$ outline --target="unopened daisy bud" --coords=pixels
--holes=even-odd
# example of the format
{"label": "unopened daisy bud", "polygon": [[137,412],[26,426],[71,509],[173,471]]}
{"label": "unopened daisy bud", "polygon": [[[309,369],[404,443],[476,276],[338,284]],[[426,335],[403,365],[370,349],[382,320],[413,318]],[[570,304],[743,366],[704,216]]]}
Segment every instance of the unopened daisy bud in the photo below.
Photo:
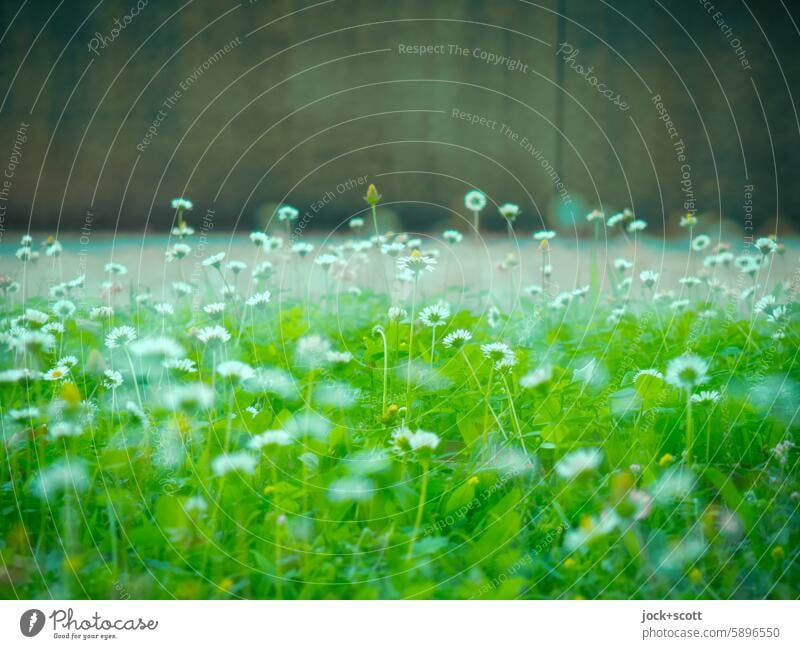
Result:
{"label": "unopened daisy bud", "polygon": [[381,198],[381,196],[378,191],[374,184],[370,184],[368,187],[367,193],[365,197],[365,201],[372,206],[377,205]]}

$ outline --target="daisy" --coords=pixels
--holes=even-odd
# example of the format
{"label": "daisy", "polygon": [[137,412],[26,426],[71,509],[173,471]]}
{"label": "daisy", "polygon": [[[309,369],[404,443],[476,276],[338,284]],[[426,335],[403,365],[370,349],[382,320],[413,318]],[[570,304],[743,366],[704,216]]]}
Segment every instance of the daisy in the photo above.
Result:
{"label": "daisy", "polygon": [[69,355],[61,358],[56,365],[71,368],[75,367],[78,363],[78,359],[73,355]]}
{"label": "daisy", "polygon": [[185,282],[180,281],[172,282],[172,289],[177,297],[184,297],[193,294],[193,287],[189,284]]}
{"label": "daisy", "polygon": [[253,368],[249,364],[234,360],[229,360],[221,363],[216,367],[216,374],[223,378],[229,378],[244,381],[251,378],[255,375]]}
{"label": "daisy", "polygon": [[41,499],[49,502],[59,494],[65,492],[78,493],[86,490],[89,484],[89,476],[84,465],[80,460],[70,459],[63,459],[55,462],[40,471],[31,483],[31,489],[34,494]]}
{"label": "daisy", "polygon": [[709,378],[707,374],[709,367],[707,362],[698,356],[692,353],[686,353],[681,356],[671,360],[668,364],[665,376],[665,380],[670,384],[678,388],[689,390],[692,388],[707,382]]}
{"label": "daisy", "polygon": [[202,266],[207,267],[213,267],[219,270],[222,262],[225,257],[226,253],[223,251],[212,255],[206,258],[202,262]]}
{"label": "daisy", "polygon": [[573,479],[585,474],[595,472],[599,467],[603,458],[601,451],[594,448],[580,448],[566,455],[560,459],[554,467],[557,474],[564,479]]}
{"label": "daisy", "polygon": [[507,344],[500,342],[496,342],[492,343],[486,343],[481,345],[481,350],[485,358],[486,358],[494,363],[496,367],[506,364],[516,362],[516,358],[514,352]]}
{"label": "daisy", "polygon": [[123,378],[122,374],[118,371],[108,369],[104,373],[105,379],[103,383],[104,387],[113,390],[119,388],[123,383]]}
{"label": "daisy", "polygon": [[742,255],[735,258],[735,263],[742,273],[750,275],[754,274],[759,270],[760,266],[759,260],[751,255]]}
{"label": "daisy", "polygon": [[201,515],[205,513],[208,507],[206,500],[201,496],[192,496],[187,498],[183,504],[183,508],[186,513],[191,515],[192,514]]}
{"label": "daisy", "polygon": [[604,213],[600,210],[594,209],[586,215],[586,220],[589,222],[597,221],[601,221],[605,219]]}
{"label": "daisy", "polygon": [[646,221],[639,219],[637,219],[630,222],[627,227],[627,231],[630,233],[635,233],[640,232],[646,229],[647,225]]}
{"label": "daisy", "polygon": [[18,421],[29,420],[38,418],[40,415],[39,409],[35,407],[28,407],[26,408],[9,410],[9,415],[13,420]]}
{"label": "daisy", "polygon": [[334,263],[335,264],[339,259],[339,257],[335,255],[327,253],[319,255],[314,259],[314,263],[321,267],[324,271],[328,271]]}
{"label": "daisy", "polygon": [[638,371],[633,378],[634,383],[641,377],[645,376],[649,376],[657,378],[663,380],[664,378],[662,373],[655,369],[644,369]]}
{"label": "daisy", "polygon": [[292,252],[296,253],[299,257],[303,258],[314,250],[314,246],[312,244],[305,242],[298,242],[292,245]]}
{"label": "daisy", "polygon": [[89,313],[90,319],[94,320],[107,319],[113,317],[114,311],[112,307],[108,306],[99,306],[91,309]]}
{"label": "daisy", "polygon": [[249,234],[249,238],[252,243],[258,247],[266,249],[268,246],[268,241],[269,237],[265,232],[259,231],[254,231]]}
{"label": "daisy", "polygon": [[63,320],[68,318],[74,314],[76,310],[76,307],[74,303],[68,300],[59,300],[52,305],[51,309],[56,316]]}
{"label": "daisy", "polygon": [[445,302],[439,302],[439,303],[426,307],[421,311],[419,316],[422,323],[429,327],[438,327],[444,325],[450,316],[450,310],[449,305]]}
{"label": "daisy", "polygon": [[409,257],[400,257],[396,260],[399,271],[408,271],[415,279],[425,272],[431,272],[436,268],[437,261],[434,257],[423,254],[417,250],[414,250]]}
{"label": "daisy", "polygon": [[215,475],[221,477],[233,472],[251,475],[254,473],[258,462],[257,458],[244,451],[226,453],[215,457],[212,462],[212,470]]}
{"label": "daisy", "polygon": [[54,321],[46,324],[40,330],[45,333],[54,333],[63,334],[66,330],[64,326],[61,322]]}
{"label": "daisy", "polygon": [[277,210],[277,214],[279,221],[286,222],[293,221],[297,219],[299,215],[299,211],[295,208],[289,205],[283,205]]}
{"label": "daisy", "polygon": [[177,359],[171,358],[163,361],[162,365],[165,369],[169,369],[181,371],[185,373],[192,373],[196,372],[196,366],[193,360],[187,358]]}
{"label": "daisy", "polygon": [[773,308],[767,316],[767,320],[771,323],[779,323],[788,313],[788,307],[785,305],[780,305]]}
{"label": "daisy", "polygon": [[336,364],[346,364],[350,362],[353,358],[352,353],[346,351],[342,352],[334,351],[328,351],[326,355],[326,359],[329,363]]}
{"label": "daisy", "polygon": [[41,325],[45,323],[49,320],[49,315],[41,311],[29,308],[24,311],[23,318],[31,323]]}
{"label": "daisy", "polygon": [[691,246],[694,251],[702,251],[709,247],[711,241],[709,237],[704,234],[700,234],[695,237],[691,242]]}
{"label": "daisy", "polygon": [[556,232],[549,230],[542,230],[534,233],[533,238],[538,241],[547,241],[551,240],[556,237]]}
{"label": "daisy", "polygon": [[398,322],[407,319],[408,315],[407,311],[403,307],[393,306],[388,309],[387,316],[390,321]]}
{"label": "daisy", "polygon": [[124,275],[128,273],[128,269],[123,265],[118,263],[112,262],[107,262],[104,267],[105,271],[110,274],[119,275]]}
{"label": "daisy", "polygon": [[300,338],[297,344],[296,355],[301,364],[312,368],[320,366],[327,360],[327,356],[331,349],[330,342],[321,336],[316,334],[312,334]]}
{"label": "daisy", "polygon": [[194,228],[184,222],[180,222],[177,226],[173,227],[171,231],[172,235],[182,238],[190,236],[194,234],[195,232]]}
{"label": "daisy", "polygon": [[487,199],[484,193],[474,189],[469,191],[465,194],[464,201],[465,207],[472,212],[479,212],[484,209],[487,203]]}
{"label": "daisy", "polygon": [[774,240],[768,237],[762,237],[758,238],[755,244],[756,247],[762,255],[766,256],[776,251],[778,246]]}
{"label": "daisy", "polygon": [[697,394],[693,394],[691,397],[692,402],[699,403],[715,403],[719,401],[721,397],[720,391],[713,390],[711,391],[702,391]]}
{"label": "daisy", "polygon": [[197,332],[196,336],[200,342],[207,344],[215,342],[224,343],[228,342],[231,338],[231,334],[223,326],[217,325],[212,326],[208,326],[201,329]]}
{"label": "daisy", "polygon": [[419,452],[424,451],[432,451],[436,449],[440,442],[440,437],[435,433],[422,430],[417,430],[410,438],[410,447],[411,451]]}
{"label": "daisy", "polygon": [[768,314],[771,312],[776,305],[776,300],[775,296],[770,294],[771,295],[766,295],[757,301],[754,306],[754,310],[756,313],[760,313],[764,312]]}
{"label": "daisy", "polygon": [[213,317],[217,317],[224,313],[225,307],[225,302],[215,302],[203,306],[203,311],[207,314]]}
{"label": "daisy", "polygon": [[463,239],[463,235],[459,231],[452,229],[448,229],[450,230],[445,230],[442,234],[443,239],[450,244],[455,244],[460,243]]}
{"label": "daisy", "polygon": [[404,243],[398,241],[394,241],[394,242],[382,244],[380,248],[381,254],[393,257],[395,257],[407,247]]}
{"label": "daisy", "polygon": [[231,260],[225,265],[226,269],[237,275],[247,268],[247,264],[241,261],[235,260]]}
{"label": "daisy", "polygon": [[192,249],[188,244],[182,243],[177,243],[166,250],[165,255],[167,262],[171,262],[175,260],[180,260],[189,255]]}
{"label": "daisy", "polygon": [[161,302],[153,305],[154,310],[159,314],[165,316],[174,314],[174,308],[172,304],[165,302]]}
{"label": "daisy", "polygon": [[68,377],[69,373],[69,368],[65,366],[56,366],[43,374],[42,377],[45,381],[55,381],[62,380]]}
{"label": "daisy", "polygon": [[697,219],[694,215],[690,213],[686,213],[685,215],[681,216],[680,223],[679,222],[680,227],[685,228],[692,228],[698,223]]}
{"label": "daisy", "polygon": [[105,339],[105,344],[109,349],[113,349],[121,347],[125,347],[134,341],[137,336],[136,330],[132,327],[127,325],[123,325],[112,329],[107,335]]}
{"label": "daisy", "polygon": [[263,261],[255,266],[251,274],[253,278],[258,279],[267,279],[271,276],[273,269],[273,264],[269,261]]}
{"label": "daisy", "polygon": [[644,285],[648,288],[652,288],[659,279],[659,273],[651,270],[645,270],[640,273],[640,279]]}
{"label": "daisy", "polygon": [[178,342],[171,338],[166,336],[156,336],[154,337],[146,337],[135,341],[130,344],[130,351],[134,356],[144,357],[182,358],[185,354],[185,350]]}
{"label": "daisy", "polygon": [[620,272],[624,272],[629,269],[633,267],[633,263],[623,258],[616,258],[613,263],[615,269]]}
{"label": "daisy", "polygon": [[468,330],[461,328],[462,329],[457,329],[446,335],[443,340],[443,343],[446,348],[450,348],[459,349],[472,339],[472,335]]}
{"label": "daisy", "polygon": [[248,443],[248,447],[252,450],[259,450],[265,447],[282,447],[289,446],[293,443],[294,439],[286,430],[268,430],[252,437]]}
{"label": "daisy", "polygon": [[180,211],[190,211],[193,209],[193,205],[192,201],[181,197],[172,199],[171,204],[172,209]]}
{"label": "daisy", "polygon": [[614,227],[622,223],[625,219],[625,214],[621,212],[615,214],[608,218],[607,223],[607,227]]}
{"label": "daisy", "polygon": [[699,285],[703,282],[700,278],[693,276],[686,276],[688,277],[683,277],[679,279],[679,283],[686,286],[690,287],[694,287]]}
{"label": "daisy", "polygon": [[359,229],[363,227],[365,223],[364,219],[360,217],[352,217],[349,221],[348,225],[351,229],[355,230]]}
{"label": "daisy", "polygon": [[520,208],[518,205],[511,203],[506,203],[498,207],[499,212],[503,218],[510,222],[514,222],[521,212]]}
{"label": "daisy", "polygon": [[255,293],[244,302],[249,306],[254,307],[263,307],[270,303],[271,295],[270,291],[265,291],[257,293]]}

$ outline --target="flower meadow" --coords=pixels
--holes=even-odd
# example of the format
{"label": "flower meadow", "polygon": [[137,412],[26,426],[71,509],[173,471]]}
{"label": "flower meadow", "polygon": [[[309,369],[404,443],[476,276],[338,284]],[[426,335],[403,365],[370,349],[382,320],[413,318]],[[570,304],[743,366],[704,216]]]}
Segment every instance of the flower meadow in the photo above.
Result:
{"label": "flower meadow", "polygon": [[[287,204],[276,211],[277,230],[250,234],[251,258],[239,261],[222,249],[205,251],[196,275],[185,267],[198,251],[190,200],[175,199],[175,224],[163,256],[162,287],[144,291],[128,267],[109,257],[96,291],[84,274],[73,275],[61,243],[24,236],[14,258],[3,258],[0,393],[0,594],[6,598],[654,598],[797,598],[800,581],[798,562],[800,487],[796,441],[800,386],[796,289],[791,246],[763,236],[741,251],[704,233],[697,216],[684,216],[680,260],[683,276],[673,283],[636,248],[648,224],[630,211],[586,216],[595,235],[586,269],[567,290],[552,279],[559,262],[558,232],[540,230],[498,263],[507,280],[493,292],[465,284],[433,290],[433,279],[446,273],[445,255],[470,255],[490,206],[482,191],[466,193],[464,231],[449,229],[434,237],[383,231],[377,209],[382,196],[370,185],[365,211],[347,222],[349,233],[317,244],[293,231],[301,213]],[[315,294],[288,290],[275,280],[303,264],[318,273]],[[496,207],[513,238],[524,215],[516,204]],[[603,241],[620,238],[630,255],[605,259]],[[31,293],[25,280],[35,271],[47,276],[47,290]]]}

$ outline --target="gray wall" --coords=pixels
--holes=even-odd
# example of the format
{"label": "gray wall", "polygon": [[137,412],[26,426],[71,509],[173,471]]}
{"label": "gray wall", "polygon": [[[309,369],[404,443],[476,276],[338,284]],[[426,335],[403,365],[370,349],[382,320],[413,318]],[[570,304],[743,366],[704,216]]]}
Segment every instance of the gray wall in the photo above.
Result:
{"label": "gray wall", "polygon": [[[794,93],[800,72],[797,28],[781,3],[716,0],[712,11],[698,1],[444,1],[383,2],[338,0],[305,10],[316,2],[201,0],[186,3],[151,0],[105,48],[88,49],[96,32],[110,39],[114,26],[136,7],[135,0],[96,3],[68,0],[64,2],[4,2],[0,11],[3,30],[0,94],[9,91],[0,113],[3,137],[0,164],[16,163],[0,200],[5,230],[80,228],[91,211],[92,227],[163,228],[170,224],[169,198],[186,193],[200,210],[213,209],[215,226],[251,227],[258,210],[285,199],[314,216],[309,228],[327,228],[363,207],[364,186],[336,188],[349,179],[368,176],[411,228],[439,227],[452,209],[463,212],[461,196],[472,185],[483,189],[495,200],[520,202],[525,214],[522,225],[533,229],[544,222],[561,227],[598,203],[608,211],[630,205],[657,229],[683,209],[682,179],[690,184],[698,211],[729,216],[741,227],[745,186],[752,183],[755,223],[769,229],[797,218],[800,196],[796,175],[800,141]],[[620,95],[630,108],[621,111],[572,67],[593,66],[597,81]],[[401,44],[444,44],[447,53],[418,56],[398,52]],[[671,139],[651,99],[660,94],[679,135]],[[475,57],[475,49],[520,61],[513,71]],[[453,116],[454,108],[484,117],[488,125],[473,124]],[[561,40],[580,50],[570,62],[555,53]],[[201,71],[172,106],[163,105],[199,67]],[[673,144],[684,140],[686,160],[678,160]],[[20,124],[26,124],[26,143],[15,143]],[[449,52],[450,44],[468,48],[466,57]],[[751,69],[736,56],[737,38]],[[326,204],[314,213],[310,204],[319,200]],[[144,144],[154,119],[156,133]]]}

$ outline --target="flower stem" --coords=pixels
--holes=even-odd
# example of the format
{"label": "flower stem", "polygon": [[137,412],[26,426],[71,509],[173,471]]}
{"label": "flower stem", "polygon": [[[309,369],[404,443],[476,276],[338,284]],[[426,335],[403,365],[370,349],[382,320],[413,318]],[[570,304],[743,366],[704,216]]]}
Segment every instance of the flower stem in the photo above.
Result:
{"label": "flower stem", "polygon": [[692,460],[692,453],[694,442],[694,434],[692,412],[692,396],[690,391],[687,391],[687,404],[686,427],[686,438],[685,442],[686,448],[686,464],[691,466]]}
{"label": "flower stem", "polygon": [[414,526],[412,533],[406,560],[409,561],[412,556],[415,543],[420,529],[427,497],[428,479],[429,475],[428,470],[428,461],[423,462],[422,484],[420,490],[420,494]]}
{"label": "flower stem", "polygon": [[412,355],[413,349],[416,302],[417,284],[417,279],[416,276],[412,284],[412,296],[410,318],[410,329],[408,349],[407,370],[406,399],[407,417],[410,412],[411,407],[410,396],[411,374]]}

